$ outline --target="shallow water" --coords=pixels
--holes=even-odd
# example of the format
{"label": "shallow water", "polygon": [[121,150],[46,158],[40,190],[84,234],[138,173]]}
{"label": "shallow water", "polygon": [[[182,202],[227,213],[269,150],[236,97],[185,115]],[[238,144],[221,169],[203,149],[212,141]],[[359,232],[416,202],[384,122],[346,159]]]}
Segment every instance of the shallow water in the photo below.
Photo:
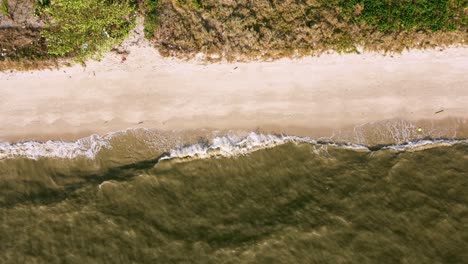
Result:
{"label": "shallow water", "polygon": [[[46,153],[57,153],[56,149],[38,153],[38,146],[27,152],[18,152],[19,145],[4,145],[0,162],[0,209],[2,218],[0,228],[0,258],[2,263],[212,263],[459,263],[468,258],[468,145],[466,141],[421,142],[417,144],[370,149],[363,146],[320,143],[306,138],[253,134],[243,137],[222,137],[192,145],[175,148],[169,137],[145,138],[128,134],[118,137],[100,138],[102,145],[80,145],[80,155],[50,155]],[[33,151],[36,155],[21,155]],[[94,147],[92,155],[87,150]]]}

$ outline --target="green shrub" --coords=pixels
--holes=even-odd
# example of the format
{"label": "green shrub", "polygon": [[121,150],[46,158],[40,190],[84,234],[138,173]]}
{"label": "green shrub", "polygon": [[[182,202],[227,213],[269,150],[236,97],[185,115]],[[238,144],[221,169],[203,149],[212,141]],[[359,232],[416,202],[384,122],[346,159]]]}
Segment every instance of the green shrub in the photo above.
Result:
{"label": "green shrub", "polygon": [[117,44],[125,38],[134,24],[135,6],[128,0],[117,1],[107,0],[55,0],[41,10],[47,19],[47,24],[41,34],[46,39],[48,47],[49,54],[55,56],[68,56],[73,57],[79,61],[83,61],[90,57],[95,58],[99,58],[103,52],[109,50],[111,46]]}
{"label": "green shrub", "polygon": [[463,9],[466,8],[466,1],[456,0],[401,0],[397,1],[391,0],[340,0],[339,4],[344,9],[346,14],[353,16],[355,20],[364,22],[369,25],[376,27],[381,31],[390,32],[404,30],[430,30],[434,31],[445,30],[454,30],[459,28],[462,21],[458,21],[463,17]]}
{"label": "green shrub", "polygon": [[159,2],[158,0],[144,0],[143,4],[142,5],[142,10],[146,17],[145,18],[145,37],[150,38],[154,37],[154,33],[158,26],[158,14],[157,9]]}
{"label": "green shrub", "polygon": [[43,7],[45,7],[51,4],[49,3],[52,1],[48,0],[38,0],[35,2],[38,6]]}

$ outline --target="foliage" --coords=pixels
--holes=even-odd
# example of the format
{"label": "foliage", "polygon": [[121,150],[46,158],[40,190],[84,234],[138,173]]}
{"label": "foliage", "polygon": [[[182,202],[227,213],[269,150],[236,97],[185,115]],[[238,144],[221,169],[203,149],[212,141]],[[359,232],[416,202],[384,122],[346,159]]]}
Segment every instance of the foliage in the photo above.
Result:
{"label": "foliage", "polygon": [[35,2],[38,6],[45,7],[50,5],[50,0],[38,0]]}
{"label": "foliage", "polygon": [[146,23],[153,26],[147,28],[147,37],[153,38],[163,55],[180,56],[189,58],[200,52],[207,54],[216,54],[228,59],[267,59],[294,56],[312,55],[334,50],[340,52],[359,52],[362,46],[366,50],[399,52],[406,48],[423,48],[460,43],[466,38],[467,18],[463,14],[467,1],[453,0],[405,0],[401,1],[381,0],[314,0],[304,1],[286,0],[282,1],[260,0],[250,1],[246,0],[228,1],[200,0],[196,1],[186,0],[159,0],[153,11],[147,12]]}
{"label": "foliage", "polygon": [[145,15],[145,37],[150,38],[154,37],[154,33],[157,29],[158,25],[158,14],[157,9],[159,1],[157,0],[144,0],[142,6],[142,10]]}
{"label": "foliage", "polygon": [[202,7],[201,1],[199,0],[178,0],[179,4],[189,6],[194,8],[198,10],[200,10]]}
{"label": "foliage", "polygon": [[10,18],[12,18],[12,17],[9,11],[9,5],[7,0],[2,0],[2,2],[0,4],[0,14],[2,14]]}
{"label": "foliage", "polygon": [[430,30],[434,31],[443,30],[454,30],[459,28],[462,21],[459,21],[463,15],[463,9],[466,8],[466,1],[454,0],[402,0],[398,1],[388,0],[340,0],[339,4],[345,11],[349,15],[353,16],[357,21],[362,21],[383,31],[420,30]]}
{"label": "foliage", "polygon": [[[90,57],[99,57],[105,51],[122,40],[133,25],[137,2],[140,11],[145,17],[145,36],[154,41],[162,54],[179,56],[189,58],[200,52],[217,55],[212,58],[225,58],[229,60],[272,59],[288,56],[314,55],[333,50],[340,52],[359,52],[363,50],[400,52],[408,48],[425,48],[466,42],[468,38],[467,0],[309,0],[305,1],[287,0],[280,1],[262,0],[245,0],[227,1],[205,0],[34,0],[35,13],[46,23],[41,35],[47,42],[47,46],[43,45],[44,40],[35,39],[34,51],[29,51],[31,44],[23,49],[16,45],[17,56],[7,55],[11,59],[28,59],[31,53],[36,58],[74,57],[80,62]],[[0,0],[0,13],[10,18],[14,15],[6,0]]]}
{"label": "foliage", "polygon": [[49,54],[56,56],[70,56],[82,61],[90,57],[98,57],[112,46],[123,40],[134,23],[134,16],[135,8],[133,4],[127,0],[118,1],[102,0],[57,0],[52,2],[42,10],[47,18],[47,25],[44,29],[41,34],[47,41]]}

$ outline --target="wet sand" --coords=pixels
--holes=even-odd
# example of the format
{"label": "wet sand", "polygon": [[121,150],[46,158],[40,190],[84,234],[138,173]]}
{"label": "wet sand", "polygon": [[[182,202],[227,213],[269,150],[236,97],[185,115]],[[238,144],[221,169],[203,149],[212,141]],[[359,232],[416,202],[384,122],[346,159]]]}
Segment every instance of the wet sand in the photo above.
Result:
{"label": "wet sand", "polygon": [[[122,63],[122,55],[108,54],[101,62],[89,62],[85,68],[80,65],[53,70],[26,72],[0,72],[0,141],[53,140],[71,140],[97,133],[101,134],[131,128],[147,128],[161,130],[252,130],[348,140],[365,143],[383,143],[392,138],[402,141],[413,138],[434,137],[467,138],[468,131],[468,47],[454,47],[443,50],[416,50],[397,55],[360,54],[344,55],[331,54],[294,60],[288,59],[271,62],[229,63],[217,63],[209,64],[196,60],[187,62],[169,58],[163,58],[144,40],[134,37],[123,43],[130,53]],[[366,130],[369,126],[384,131],[389,135],[383,136]]]}

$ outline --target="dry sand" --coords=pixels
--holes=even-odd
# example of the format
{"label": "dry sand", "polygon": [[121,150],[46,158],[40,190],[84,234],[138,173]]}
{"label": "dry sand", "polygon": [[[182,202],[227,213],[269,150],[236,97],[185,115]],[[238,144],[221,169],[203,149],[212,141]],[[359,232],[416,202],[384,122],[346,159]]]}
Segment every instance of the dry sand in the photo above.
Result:
{"label": "dry sand", "polygon": [[454,47],[441,50],[416,50],[397,55],[380,55],[367,53],[350,55],[332,54],[293,60],[287,59],[272,62],[224,63],[207,64],[196,60],[185,62],[174,59],[162,58],[139,34],[135,33],[123,46],[130,52],[123,64],[121,55],[110,53],[101,62],[89,62],[86,67],[76,66],[44,71],[0,73],[0,141],[18,141],[56,139],[69,140],[95,133],[101,134],[118,130],[141,127],[164,130],[201,129],[232,129],[255,130],[321,137],[367,143],[372,136],[374,143],[383,143],[389,140],[401,141],[428,136],[437,137],[468,137],[468,47]]}

